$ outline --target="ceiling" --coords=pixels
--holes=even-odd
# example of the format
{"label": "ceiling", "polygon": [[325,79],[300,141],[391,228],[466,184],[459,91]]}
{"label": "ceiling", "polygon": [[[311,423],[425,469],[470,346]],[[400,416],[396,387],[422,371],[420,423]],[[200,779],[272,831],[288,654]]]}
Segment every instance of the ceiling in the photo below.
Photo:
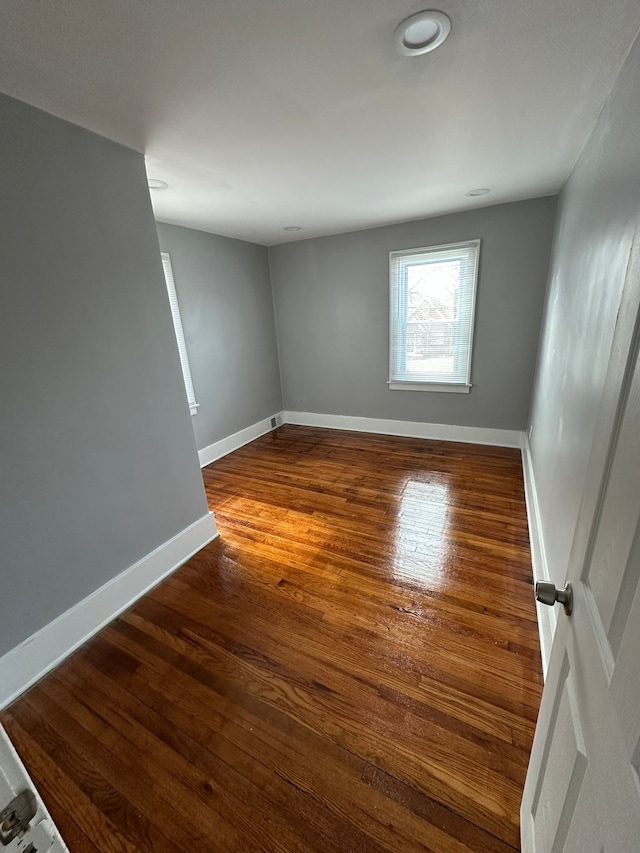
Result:
{"label": "ceiling", "polygon": [[[168,182],[168,189],[151,191],[157,219],[266,244],[346,231],[557,192],[566,180],[640,25],[640,3],[633,0],[386,0],[29,0],[2,0],[0,7],[0,90],[145,153],[149,176]],[[394,53],[393,30],[408,14],[434,7],[446,12],[452,20],[452,34],[438,50],[412,59]],[[491,187],[491,194],[473,199],[465,193],[477,187]],[[294,224],[305,230],[293,233],[282,230]]]}

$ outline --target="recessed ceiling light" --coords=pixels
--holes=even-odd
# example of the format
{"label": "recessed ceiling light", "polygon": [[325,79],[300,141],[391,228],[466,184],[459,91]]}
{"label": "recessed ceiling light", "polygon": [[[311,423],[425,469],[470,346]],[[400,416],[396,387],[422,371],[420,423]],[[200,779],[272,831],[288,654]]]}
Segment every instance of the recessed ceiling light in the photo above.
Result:
{"label": "recessed ceiling light", "polygon": [[469,197],[473,197],[480,196],[488,194],[491,190],[488,188],[479,188],[468,191],[466,194]]}
{"label": "recessed ceiling light", "polygon": [[150,189],[163,190],[167,188],[168,184],[164,181],[158,179],[148,178],[148,185]]}
{"label": "recessed ceiling light", "polygon": [[295,232],[303,230],[304,229],[300,226],[287,226],[282,229],[289,232]]}
{"label": "recessed ceiling light", "polygon": [[404,20],[396,29],[394,33],[394,41],[396,49],[402,56],[416,56],[430,52],[442,44],[449,34],[451,27],[451,22],[447,15],[439,11],[424,11],[413,15]]}

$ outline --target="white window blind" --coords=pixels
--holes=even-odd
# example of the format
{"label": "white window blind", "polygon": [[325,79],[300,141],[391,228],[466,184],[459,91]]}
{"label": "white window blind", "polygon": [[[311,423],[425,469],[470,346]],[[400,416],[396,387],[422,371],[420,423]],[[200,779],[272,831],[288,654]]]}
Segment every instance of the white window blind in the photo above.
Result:
{"label": "white window blind", "polygon": [[167,288],[178,348],[188,402],[191,414],[196,415],[199,405],[196,401],[182,324],[170,257],[169,253],[161,253],[162,262]]}
{"label": "white window blind", "polygon": [[389,385],[392,389],[421,388],[425,390],[469,391],[470,385],[473,327],[480,240],[425,248],[390,252],[390,374]]}

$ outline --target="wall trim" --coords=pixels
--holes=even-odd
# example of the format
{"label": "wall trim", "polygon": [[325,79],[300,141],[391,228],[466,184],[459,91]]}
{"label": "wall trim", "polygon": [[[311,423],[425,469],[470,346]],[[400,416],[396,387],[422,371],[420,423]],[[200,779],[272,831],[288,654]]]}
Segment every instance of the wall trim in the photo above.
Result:
{"label": "wall trim", "polygon": [[85,598],[0,658],[0,708],[4,708],[143,595],[172,573],[202,548],[218,536],[214,515],[209,512]]}
{"label": "wall trim", "polygon": [[206,466],[271,431],[271,417],[276,417],[278,426],[283,423],[283,412],[278,412],[271,416],[230,435],[198,451],[201,468]]}
{"label": "wall trim", "polygon": [[[534,582],[551,580],[546,554],[539,506],[531,456],[528,438],[525,433],[522,449],[522,457],[527,515],[528,521],[533,575]],[[553,638],[557,622],[557,615],[556,608],[547,606],[536,602],[536,605],[544,680],[547,676]]]}
{"label": "wall trim", "polygon": [[512,430],[414,422],[395,420],[302,412],[284,411],[284,423],[308,426],[419,438],[521,448],[524,440],[524,433],[519,430]]}

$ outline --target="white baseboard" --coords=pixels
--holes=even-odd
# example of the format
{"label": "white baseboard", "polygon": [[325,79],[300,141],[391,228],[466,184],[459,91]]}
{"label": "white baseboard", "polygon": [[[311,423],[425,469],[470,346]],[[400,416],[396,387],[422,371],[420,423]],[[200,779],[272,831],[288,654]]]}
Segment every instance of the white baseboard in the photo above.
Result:
{"label": "white baseboard", "polygon": [[0,708],[5,707],[144,594],[177,569],[193,555],[218,536],[213,513],[208,513],[107,583],[0,658]]}
{"label": "white baseboard", "polygon": [[335,429],[438,440],[521,448],[524,437],[523,431],[427,423],[325,414],[285,411],[283,414],[285,423]]}
{"label": "white baseboard", "polygon": [[[201,467],[205,467],[220,458],[236,450],[267,433],[272,429],[271,417],[260,421],[210,445],[198,451],[199,458]],[[283,421],[283,411],[273,415],[277,420],[277,425],[281,425]]]}
{"label": "white baseboard", "polygon": [[[550,577],[545,548],[540,513],[529,445],[526,433],[522,449],[522,455],[526,503],[534,584],[538,581],[549,581]],[[557,621],[556,609],[536,602],[543,671],[545,680],[547,675],[552,643]]]}

